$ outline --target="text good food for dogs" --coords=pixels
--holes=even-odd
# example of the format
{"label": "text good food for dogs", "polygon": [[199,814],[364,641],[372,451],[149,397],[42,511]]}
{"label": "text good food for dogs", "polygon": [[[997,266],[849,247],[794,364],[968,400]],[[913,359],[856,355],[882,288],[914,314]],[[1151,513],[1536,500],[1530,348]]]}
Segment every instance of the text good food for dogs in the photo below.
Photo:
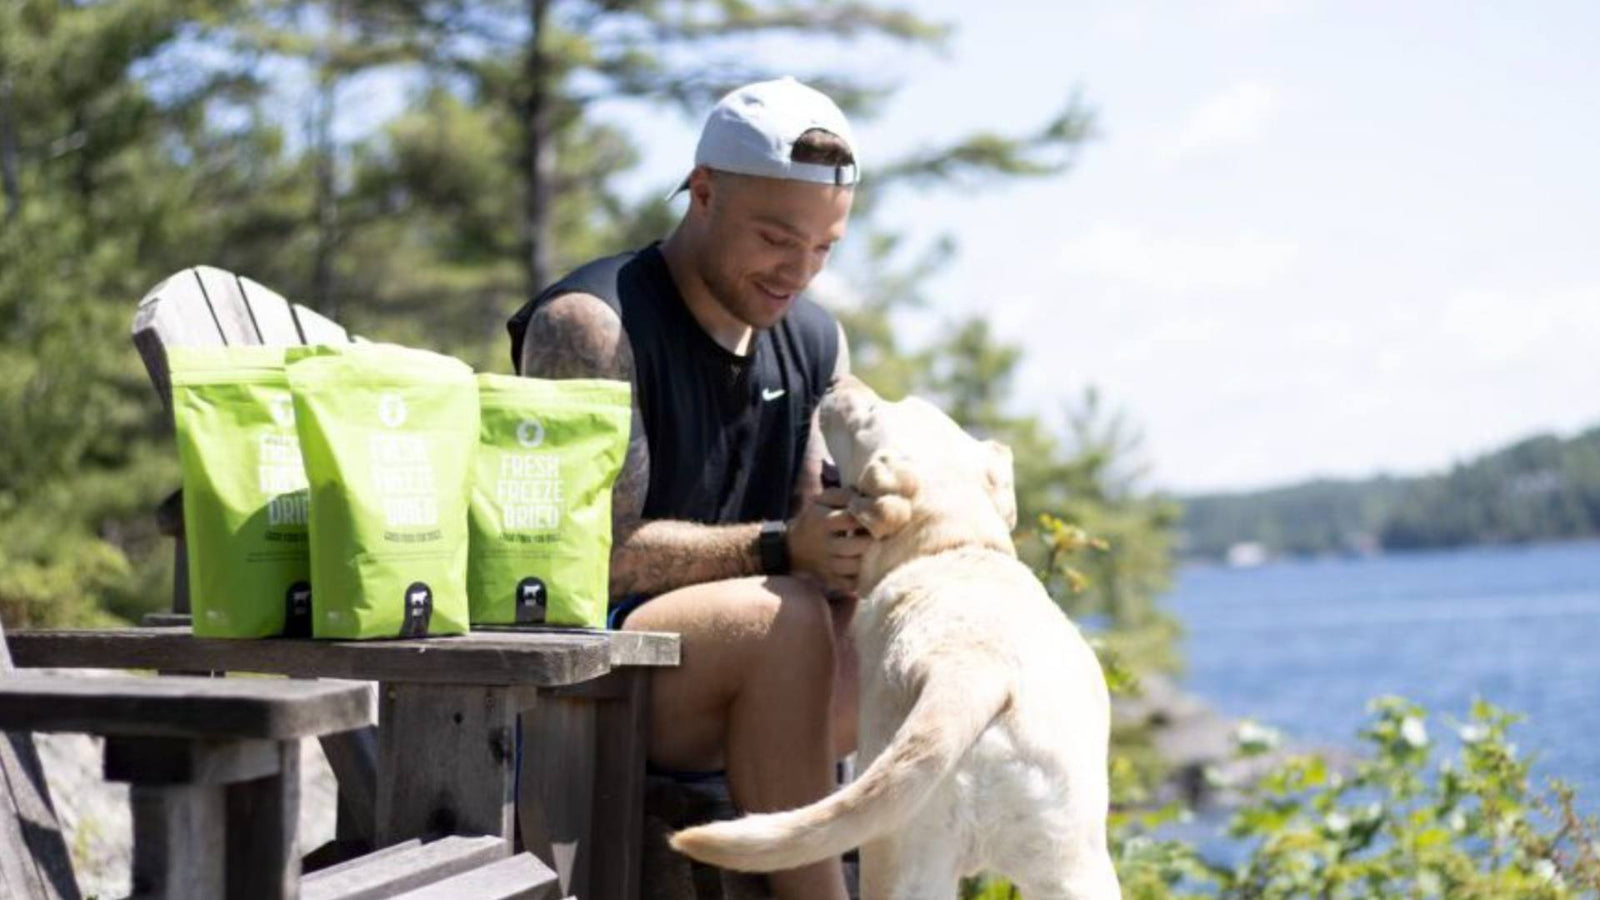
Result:
{"label": "text good food for dogs", "polygon": [[289,349],[287,370],[311,497],[309,525],[315,638],[365,638],[463,634],[469,629],[466,575],[468,549],[467,498],[479,418],[476,385],[470,367],[450,357],[391,345],[353,344]]}
{"label": "text good food for dogs", "polygon": [[484,374],[478,376],[481,422],[470,512],[471,538],[468,587],[474,624],[544,623],[603,628],[607,606],[611,524],[611,491],[626,453],[631,417],[631,388],[626,382],[601,380],[545,380]]}

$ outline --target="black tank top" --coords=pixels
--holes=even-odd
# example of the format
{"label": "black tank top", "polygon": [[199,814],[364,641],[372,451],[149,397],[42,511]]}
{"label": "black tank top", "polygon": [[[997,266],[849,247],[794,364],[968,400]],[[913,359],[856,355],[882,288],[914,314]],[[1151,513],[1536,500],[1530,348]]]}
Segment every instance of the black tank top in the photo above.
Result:
{"label": "black tank top", "polygon": [[508,321],[514,366],[520,371],[523,340],[530,317],[546,301],[571,292],[599,297],[618,312],[634,353],[636,393],[650,452],[650,481],[643,517],[720,524],[789,518],[792,495],[809,438],[812,413],[831,379],[838,351],[838,329],[830,313],[801,296],[776,327],[755,332],[752,353],[741,357],[726,350],[701,328],[678,291],[657,244],[643,249],[591,262],[545,289]]}

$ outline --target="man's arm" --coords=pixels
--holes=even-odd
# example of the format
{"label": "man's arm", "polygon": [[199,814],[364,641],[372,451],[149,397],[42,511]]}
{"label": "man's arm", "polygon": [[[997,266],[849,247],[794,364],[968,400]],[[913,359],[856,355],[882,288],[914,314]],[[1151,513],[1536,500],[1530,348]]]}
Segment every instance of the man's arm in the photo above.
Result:
{"label": "man's arm", "polygon": [[610,580],[612,597],[619,598],[638,593],[657,594],[682,586],[762,573],[758,547],[760,523],[714,526],[671,520],[645,521],[642,515],[649,484],[649,449],[637,398],[637,382],[631,346],[616,312],[596,296],[575,293],[556,297],[542,306],[529,320],[520,368],[525,376],[545,378],[605,378],[627,381],[635,387],[631,431],[623,468],[613,489],[613,543]]}

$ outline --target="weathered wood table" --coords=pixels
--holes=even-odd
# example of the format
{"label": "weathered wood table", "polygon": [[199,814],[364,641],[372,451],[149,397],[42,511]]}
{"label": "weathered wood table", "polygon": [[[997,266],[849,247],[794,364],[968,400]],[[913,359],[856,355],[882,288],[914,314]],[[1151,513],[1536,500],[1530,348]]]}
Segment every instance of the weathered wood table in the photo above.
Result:
{"label": "weathered wood table", "polygon": [[[553,629],[499,629],[455,637],[379,641],[249,640],[195,638],[185,626],[97,630],[24,630],[10,635],[11,654],[18,667],[131,668],[186,672],[243,672],[379,682],[378,725],[371,786],[341,784],[341,793],[357,817],[370,815],[375,844],[381,847],[416,837],[449,833],[499,835],[511,846],[517,840],[561,874],[564,891],[583,899],[632,900],[638,893],[650,668],[678,664],[676,635]],[[523,740],[519,771],[516,736],[520,715]]]}

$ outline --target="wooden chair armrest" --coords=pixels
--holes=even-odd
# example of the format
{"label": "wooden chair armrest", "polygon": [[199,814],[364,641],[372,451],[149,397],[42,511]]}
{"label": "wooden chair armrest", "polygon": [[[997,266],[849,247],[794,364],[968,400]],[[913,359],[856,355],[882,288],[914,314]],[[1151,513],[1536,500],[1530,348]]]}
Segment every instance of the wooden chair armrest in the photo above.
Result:
{"label": "wooden chair armrest", "polygon": [[0,677],[0,731],[71,732],[113,737],[163,737],[193,739],[254,739],[282,741],[347,731],[375,722],[370,692],[365,684],[333,681],[118,676],[81,678],[54,674],[20,673]]}

